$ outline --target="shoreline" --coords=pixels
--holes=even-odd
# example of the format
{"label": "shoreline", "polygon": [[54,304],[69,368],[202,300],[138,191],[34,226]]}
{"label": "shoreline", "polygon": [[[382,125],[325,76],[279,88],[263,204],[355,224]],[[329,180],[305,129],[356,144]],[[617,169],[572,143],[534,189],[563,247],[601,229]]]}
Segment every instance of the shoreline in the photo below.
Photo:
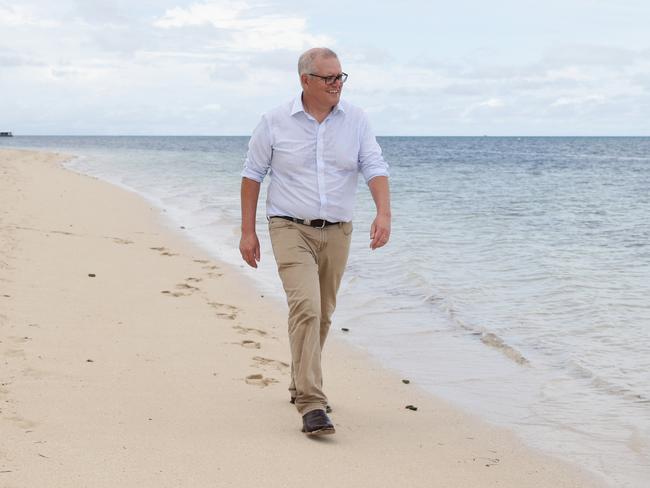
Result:
{"label": "shoreline", "polygon": [[[300,433],[300,418],[288,401],[288,349],[283,308],[273,300],[261,297],[236,267],[217,262],[177,232],[164,226],[161,213],[138,196],[109,184],[62,168],[63,156],[24,150],[0,150],[2,236],[0,242],[1,353],[5,364],[0,392],[0,422],[7,434],[0,448],[0,479],[9,486],[29,486],[45,482],[55,486],[173,485],[298,486],[315,479],[346,486],[602,486],[592,475],[525,446],[511,431],[491,426],[402,380],[364,353],[333,337],[324,353],[324,369],[338,434],[325,442],[313,442]],[[417,413],[403,409],[406,404],[418,405]],[[103,461],[106,470],[92,469]]]}

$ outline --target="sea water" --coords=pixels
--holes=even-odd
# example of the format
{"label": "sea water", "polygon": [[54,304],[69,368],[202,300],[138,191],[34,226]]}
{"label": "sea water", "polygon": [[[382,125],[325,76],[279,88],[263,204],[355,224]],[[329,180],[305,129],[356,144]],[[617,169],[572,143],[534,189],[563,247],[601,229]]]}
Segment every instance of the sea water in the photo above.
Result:
{"label": "sea water", "polygon": [[[378,138],[391,169],[393,228],[390,245],[375,251],[369,250],[369,229],[375,210],[367,189],[360,183],[355,214],[352,248],[332,331],[362,348],[418,385],[493,423],[514,429],[527,443],[574,462],[604,477],[612,487],[646,487],[650,477],[650,138],[506,138],[492,137],[428,138],[388,137]],[[76,154],[68,167],[138,193],[166,212],[167,222],[219,258],[241,266],[238,249],[240,173],[247,146],[247,137],[18,137],[0,140],[0,147],[44,148]],[[264,292],[282,297],[264,219],[264,189],[257,218],[263,256],[258,270],[242,267]]]}

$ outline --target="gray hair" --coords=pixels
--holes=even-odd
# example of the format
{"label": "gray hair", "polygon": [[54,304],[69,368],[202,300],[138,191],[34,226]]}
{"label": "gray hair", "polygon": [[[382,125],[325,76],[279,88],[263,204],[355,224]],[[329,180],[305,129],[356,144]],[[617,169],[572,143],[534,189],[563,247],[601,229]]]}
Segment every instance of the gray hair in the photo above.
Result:
{"label": "gray hair", "polygon": [[312,73],[314,69],[313,67],[314,61],[318,58],[326,58],[333,57],[339,59],[335,52],[328,48],[320,47],[322,48],[313,48],[308,50],[301,55],[298,62],[298,69],[299,75]]}

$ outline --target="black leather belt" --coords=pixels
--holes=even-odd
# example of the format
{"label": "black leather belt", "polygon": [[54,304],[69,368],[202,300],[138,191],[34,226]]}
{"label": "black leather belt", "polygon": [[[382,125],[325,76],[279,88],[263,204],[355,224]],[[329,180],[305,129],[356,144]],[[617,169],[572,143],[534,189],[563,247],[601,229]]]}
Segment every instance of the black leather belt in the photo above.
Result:
{"label": "black leather belt", "polygon": [[287,216],[274,216],[270,218],[279,218],[291,221],[302,225],[306,225],[311,227],[322,228],[327,226],[332,225],[338,224],[338,222],[331,222],[324,220],[320,219],[312,220],[305,220]]}

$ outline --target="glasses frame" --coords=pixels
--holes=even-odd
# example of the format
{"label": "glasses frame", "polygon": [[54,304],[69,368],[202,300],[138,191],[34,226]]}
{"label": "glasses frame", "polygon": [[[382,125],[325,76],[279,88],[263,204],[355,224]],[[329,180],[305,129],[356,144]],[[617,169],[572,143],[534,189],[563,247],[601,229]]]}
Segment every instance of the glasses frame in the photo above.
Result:
{"label": "glasses frame", "polygon": [[348,74],[343,72],[339,73],[341,74],[336,75],[326,76],[322,76],[317,74],[309,73],[309,76],[311,76],[319,78],[323,80],[324,80],[325,84],[328,85],[332,85],[337,81],[341,80],[341,83],[345,83],[348,78]]}

